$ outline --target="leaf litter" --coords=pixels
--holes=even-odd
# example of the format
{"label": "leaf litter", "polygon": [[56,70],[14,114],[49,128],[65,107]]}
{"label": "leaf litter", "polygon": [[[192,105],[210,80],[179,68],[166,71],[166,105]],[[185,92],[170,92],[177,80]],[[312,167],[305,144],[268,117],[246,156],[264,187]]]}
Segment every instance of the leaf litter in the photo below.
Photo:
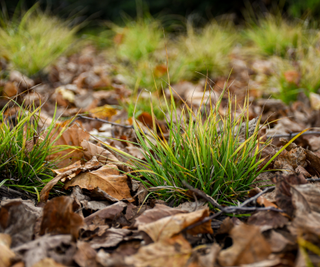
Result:
{"label": "leaf litter", "polygon": [[[37,82],[15,71],[11,72],[8,80],[4,80],[4,93],[11,98],[18,96],[23,101],[47,99],[40,114],[45,124],[52,119],[54,107],[57,101],[57,116],[64,117],[79,115],[75,121],[61,122],[56,124],[57,129],[68,128],[55,143],[76,146],[74,150],[67,150],[60,154],[64,159],[54,171],[56,175],[39,193],[39,202],[34,198],[27,199],[17,191],[1,188],[0,219],[0,266],[24,266],[29,267],[52,266],[211,266],[307,266],[306,261],[316,265],[320,260],[320,208],[319,204],[320,188],[318,184],[320,172],[320,138],[317,134],[304,134],[289,145],[269,166],[274,172],[261,173],[256,179],[246,199],[240,199],[233,206],[219,205],[203,193],[191,189],[187,198],[180,204],[148,197],[150,193],[144,185],[127,175],[128,169],[121,155],[109,150],[108,145],[144,160],[140,148],[131,143],[136,141],[132,126],[132,119],[128,118],[127,111],[119,109],[119,104],[132,94],[124,80],[113,76],[113,70],[91,46],[78,54],[59,60],[49,73],[50,84],[43,84],[33,87]],[[250,110],[250,118],[255,120],[261,113],[263,122],[271,122],[263,135],[274,136],[273,143],[262,152],[266,161],[278,152],[294,135],[305,129],[319,127],[319,95],[310,94],[311,104],[298,101],[289,106],[276,99],[265,99],[253,100]],[[174,84],[174,97],[177,102],[182,100],[198,109],[203,101],[215,101],[221,92],[219,85],[230,82],[220,77],[213,88],[214,94],[204,94],[205,81],[201,80],[196,84],[185,81]],[[240,99],[245,97],[245,80],[240,67],[232,74],[239,80],[228,87]],[[146,130],[153,127],[151,115],[144,111],[137,118]],[[270,72],[268,63],[257,60],[251,67],[253,71],[266,73]],[[289,82],[299,83],[299,73],[288,71],[283,74]],[[166,120],[156,119],[158,133],[166,134]],[[52,195],[52,188],[59,184],[62,196]],[[101,134],[103,142],[96,141]]]}

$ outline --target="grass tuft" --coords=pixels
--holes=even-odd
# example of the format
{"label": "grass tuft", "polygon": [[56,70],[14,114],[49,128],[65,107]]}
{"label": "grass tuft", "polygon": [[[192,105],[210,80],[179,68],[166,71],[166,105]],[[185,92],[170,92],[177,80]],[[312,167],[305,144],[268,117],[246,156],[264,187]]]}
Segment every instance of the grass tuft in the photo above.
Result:
{"label": "grass tuft", "polygon": [[[205,75],[208,74],[212,78],[223,75],[227,75],[230,69],[229,62],[229,55],[237,40],[237,35],[232,24],[230,23],[223,23],[211,22],[202,29],[203,30],[198,31],[190,24],[187,25],[187,35],[181,38],[180,39],[180,45],[176,60],[180,62],[180,77],[176,77],[172,72],[171,75],[173,81],[181,79],[195,79],[201,77],[195,72],[199,72]],[[171,66],[169,69],[174,70]]]}
{"label": "grass tuft", "polygon": [[277,55],[283,57],[287,56],[290,49],[295,51],[302,42],[307,42],[306,33],[306,29],[302,23],[292,23],[286,20],[280,15],[274,15],[268,14],[268,15],[260,19],[256,22],[250,21],[249,27],[245,32],[245,36],[257,47],[259,52],[263,55]]}
{"label": "grass tuft", "polygon": [[11,69],[18,70],[27,75],[34,75],[41,71],[66,51],[75,41],[74,35],[77,29],[68,27],[68,23],[64,22],[57,18],[48,15],[38,10],[36,5],[24,13],[21,12],[20,16],[16,16],[11,19],[9,19],[4,16],[0,19],[1,26],[0,31],[0,57],[3,57],[10,61]]}
{"label": "grass tuft", "polygon": [[[263,144],[259,139],[258,135],[260,128],[259,120],[249,128],[249,120],[247,110],[247,103],[245,103],[241,112],[236,112],[237,103],[228,105],[225,111],[225,115],[221,115],[223,92],[216,103],[208,102],[203,104],[196,112],[186,105],[179,114],[173,100],[166,106],[170,113],[167,117],[168,137],[157,133],[157,128],[154,120],[154,129],[148,131],[140,125],[137,120],[133,119],[135,131],[137,136],[138,144],[142,149],[145,161],[133,157],[120,151],[116,151],[129,158],[133,166],[133,171],[130,176],[142,182],[148,188],[162,198],[167,199],[172,197],[183,198],[187,196],[183,181],[217,199],[220,203],[229,201],[249,189],[253,181],[260,172],[258,166],[264,160],[259,157]],[[229,95],[229,103],[232,103]]]}
{"label": "grass tuft", "polygon": [[54,143],[63,133],[64,129],[60,129],[61,131],[56,138],[52,141],[52,135],[55,130],[55,121],[53,120],[49,126],[45,129],[41,127],[40,108],[29,107],[28,109],[24,109],[17,104],[17,110],[15,114],[8,115],[5,111],[6,107],[1,110],[0,117],[0,139],[2,140],[0,144],[0,175],[1,173],[0,183],[5,186],[9,187],[13,187],[35,194],[39,192],[45,184],[53,178],[54,174],[51,170],[61,158],[57,157],[54,161],[47,161],[47,157],[69,148],[68,146],[54,145]]}

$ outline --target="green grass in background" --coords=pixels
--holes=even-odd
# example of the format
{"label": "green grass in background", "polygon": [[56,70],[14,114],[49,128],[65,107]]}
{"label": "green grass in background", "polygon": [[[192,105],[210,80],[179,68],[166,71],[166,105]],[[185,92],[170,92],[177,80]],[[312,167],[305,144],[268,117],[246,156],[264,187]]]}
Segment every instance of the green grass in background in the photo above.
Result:
{"label": "green grass in background", "polygon": [[48,15],[38,10],[36,5],[26,12],[22,12],[11,19],[4,17],[0,20],[1,24],[0,33],[0,56],[6,58],[10,63],[12,69],[21,71],[23,73],[30,76],[35,75],[41,71],[69,49],[71,45],[75,42],[75,33],[77,29],[76,27],[70,28],[67,22],[64,22],[57,18]]}

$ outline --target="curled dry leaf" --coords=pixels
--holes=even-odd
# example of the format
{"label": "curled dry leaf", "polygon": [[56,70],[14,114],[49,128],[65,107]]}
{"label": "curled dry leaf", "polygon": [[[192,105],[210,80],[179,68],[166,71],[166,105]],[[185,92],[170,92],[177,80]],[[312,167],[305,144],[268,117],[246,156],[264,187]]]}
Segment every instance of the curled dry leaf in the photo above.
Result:
{"label": "curled dry leaf", "polygon": [[[196,223],[200,221],[209,216],[209,209],[207,208],[190,213],[186,213],[178,214],[166,217],[150,223],[144,224],[138,227],[138,229],[147,233],[154,242],[155,242],[169,238],[176,234],[177,234],[187,227]],[[192,234],[207,233],[213,233],[211,226],[211,221],[202,224],[188,231],[188,233]]]}
{"label": "curled dry leaf", "polygon": [[280,233],[273,230],[272,230],[268,239],[268,241],[270,244],[272,252],[276,253],[280,253],[284,251],[287,247],[288,250],[290,246],[293,247],[295,246],[295,241],[292,236],[291,240]]}
{"label": "curled dry leaf", "polygon": [[82,241],[78,241],[77,244],[77,251],[73,257],[76,263],[81,267],[95,267],[97,266],[96,257],[97,252],[87,243]]}
{"label": "curled dry leaf", "polygon": [[71,234],[75,239],[78,238],[80,228],[85,224],[82,217],[74,212],[75,206],[76,205],[74,201],[71,197],[61,196],[55,198],[51,200],[44,206],[42,223],[41,224],[40,235],[43,235],[47,233],[56,234]]}
{"label": "curled dry leaf", "polygon": [[155,267],[162,267],[164,266],[169,267],[173,267],[186,266],[186,264],[191,255],[192,251],[191,245],[189,243],[182,235],[176,235],[168,239],[164,239],[158,242],[154,243],[144,246],[139,249],[138,253],[125,259],[125,263],[137,267],[146,267],[150,266]]}
{"label": "curled dry leaf", "polygon": [[83,166],[79,164],[81,162],[75,162],[72,166],[66,167],[68,168],[58,170],[57,173],[61,173],[58,175],[53,179],[48,182],[41,191],[40,194],[40,198],[41,202],[46,202],[49,196],[50,190],[60,181],[67,178],[68,177],[72,178],[73,177],[77,174],[81,173],[81,172],[94,170],[100,167],[101,165],[99,161],[94,157],[90,161],[86,162],[84,166]]}
{"label": "curled dry leaf", "polygon": [[320,191],[319,187],[312,184],[306,184],[302,185],[296,185],[291,188],[292,197],[292,201],[295,208],[296,208],[295,215],[296,216],[293,221],[291,230],[295,235],[297,229],[301,233],[311,233],[314,235],[320,236],[320,214],[319,203]]}
{"label": "curled dry leaf", "polygon": [[87,159],[91,159],[95,156],[97,157],[98,161],[102,163],[102,164],[106,164],[107,162],[112,163],[118,165],[122,165],[120,161],[109,151],[99,146],[92,143],[87,140],[83,140],[85,141],[81,142],[81,146],[84,150],[83,152],[85,156]]}
{"label": "curled dry leaf", "polygon": [[260,227],[261,231],[265,231],[270,229],[281,228],[285,226],[288,222],[290,220],[281,214],[281,213],[273,211],[260,211],[252,215],[248,220],[248,224],[258,226]]}
{"label": "curled dry leaf", "polygon": [[3,267],[7,267],[11,266],[13,258],[15,257],[15,253],[11,250],[10,251],[11,239],[10,235],[6,234],[0,233],[0,266]]}
{"label": "curled dry leaf", "polygon": [[220,265],[225,266],[238,266],[238,265],[255,263],[261,261],[266,260],[271,253],[271,249],[269,244],[264,238],[260,232],[260,228],[252,225],[240,224],[232,229],[230,233],[233,241],[233,245],[225,250],[221,251],[218,258]]}
{"label": "curled dry leaf", "polygon": [[82,173],[78,175],[71,180],[65,183],[65,188],[67,189],[74,186],[79,186],[80,188],[84,188],[88,190],[92,190],[98,187],[109,195],[119,200],[127,200],[132,203],[135,200],[131,197],[130,190],[128,183],[128,177],[125,175],[120,175],[119,171],[116,165],[111,164],[107,164],[99,169],[91,172]]}
{"label": "curled dry leaf", "polygon": [[46,258],[51,258],[56,262],[68,266],[73,266],[73,256],[76,251],[75,245],[72,241],[72,237],[69,235],[60,235],[52,236],[46,235],[28,243],[22,245],[12,250],[17,254],[24,259],[25,267],[32,267],[33,265]]}
{"label": "curled dry leaf", "polygon": [[3,90],[3,96],[8,97],[12,97],[18,94],[18,88],[16,84],[17,83],[11,82],[7,82],[4,87]]}
{"label": "curled dry leaf", "polygon": [[313,152],[306,149],[305,151],[306,153],[307,160],[310,162],[309,165],[310,166],[319,174],[320,174],[320,158],[314,153]]}
{"label": "curled dry leaf", "polygon": [[124,240],[124,238],[132,233],[130,230],[124,229],[118,229],[113,228],[106,230],[102,235],[98,236],[94,236],[92,240],[90,242],[92,248],[96,249],[105,248],[109,248],[117,246],[118,244]]}
{"label": "curled dry leaf", "polygon": [[[57,157],[63,157],[67,155],[68,156],[57,164],[61,168],[69,165],[83,158],[84,154],[81,148],[81,144],[84,140],[88,141],[90,137],[89,133],[83,130],[78,124],[79,123],[74,123],[64,131],[58,140],[53,145],[63,145],[74,146],[73,150],[71,148],[54,154],[47,158],[48,161]],[[56,130],[53,130],[54,134],[51,136],[51,140],[55,140],[59,134],[62,126],[56,125]]]}
{"label": "curled dry leaf", "polygon": [[277,175],[272,178],[272,183],[273,181],[276,185],[275,194],[275,199],[278,207],[288,214],[291,218],[293,216],[294,210],[291,197],[292,197],[291,190],[291,186],[294,185],[305,184],[308,182],[307,181],[302,174],[298,174],[300,175]]}
{"label": "curled dry leaf", "polygon": [[117,111],[115,108],[109,105],[106,105],[98,107],[88,110],[90,114],[94,117],[103,119],[110,118],[115,115],[116,115]]}
{"label": "curled dry leaf", "polygon": [[87,225],[89,225],[96,222],[100,222],[100,224],[102,220],[104,225],[105,221],[106,220],[111,220],[113,221],[120,216],[120,215],[123,210],[127,205],[126,203],[122,202],[118,202],[94,213],[86,217],[84,220]]}
{"label": "curled dry leaf", "polygon": [[161,204],[156,204],[154,208],[144,211],[143,214],[138,217],[135,222],[135,227],[137,227],[154,222],[158,220],[166,217],[171,216],[177,214],[186,213],[188,212],[179,209],[171,208],[165,205]]}
{"label": "curled dry leaf", "polygon": [[1,207],[0,214],[0,232],[2,232],[10,235],[12,239],[12,248],[28,242],[32,240],[33,233],[35,222],[36,224],[37,215],[33,213],[29,208],[20,201],[13,201]]}

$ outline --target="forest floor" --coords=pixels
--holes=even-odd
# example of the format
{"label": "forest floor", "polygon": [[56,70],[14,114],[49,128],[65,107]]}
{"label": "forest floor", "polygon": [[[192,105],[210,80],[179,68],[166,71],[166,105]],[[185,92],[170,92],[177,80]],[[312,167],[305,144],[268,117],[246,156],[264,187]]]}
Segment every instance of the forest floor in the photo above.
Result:
{"label": "forest floor", "polygon": [[[3,141],[0,185],[0,267],[81,266],[247,266],[318,266],[320,262],[320,118],[320,95],[315,91],[307,93],[299,89],[306,80],[302,68],[289,67],[276,74],[274,69],[280,64],[275,57],[248,56],[246,49],[235,47],[228,57],[230,75],[203,73],[189,79],[179,75],[170,82],[167,76],[171,65],[170,56],[174,49],[168,45],[167,59],[153,66],[151,83],[143,74],[134,76],[140,83],[130,80],[125,62],[120,65],[115,64],[110,53],[103,52],[92,45],[86,45],[76,52],[59,58],[48,70],[46,75],[27,76],[9,66],[5,59],[0,62],[3,73],[0,85],[4,97],[1,101],[1,133],[14,133],[11,140]],[[215,107],[217,115],[237,122],[237,117],[243,118],[244,140],[238,142],[232,152],[237,157],[231,158],[228,151],[208,140],[191,153],[212,153],[204,147],[213,145],[222,160],[227,157],[227,163],[218,162],[212,173],[217,172],[220,166],[230,186],[225,182],[213,193],[215,179],[207,180],[200,185],[192,179],[183,181],[185,164],[178,170],[166,163],[181,156],[187,148],[189,138],[198,145],[199,136],[191,139],[202,131],[214,131],[216,139],[225,134],[223,126],[228,124],[228,119],[219,119],[215,127],[223,127],[219,129],[190,127],[202,123]],[[39,146],[46,138],[56,146],[68,146],[66,150],[51,152],[41,162],[39,169],[49,162],[58,159],[51,174],[36,185],[30,184],[30,177],[18,180],[18,175],[23,176],[29,158],[36,159]],[[228,175],[229,167],[233,175],[253,166],[252,172],[244,173],[253,180],[238,189],[232,185],[240,186]],[[274,77],[285,87],[273,94],[269,83]],[[13,158],[7,156],[18,140],[24,140]],[[244,153],[253,165],[238,165]],[[207,158],[198,156],[204,161],[193,165],[198,172],[208,173],[200,167]],[[233,134],[241,128],[236,122],[227,129]],[[178,118],[183,118],[183,126],[174,133]],[[119,45],[123,36],[116,35],[113,40]],[[5,167],[12,158],[25,164],[12,163]],[[164,180],[156,178],[158,168]],[[170,141],[170,136],[178,134],[179,138]],[[229,135],[227,141],[240,136]],[[160,88],[150,90],[152,83]],[[251,144],[253,149],[243,150]],[[192,175],[192,168],[185,172]],[[222,190],[226,183],[228,189]]]}

